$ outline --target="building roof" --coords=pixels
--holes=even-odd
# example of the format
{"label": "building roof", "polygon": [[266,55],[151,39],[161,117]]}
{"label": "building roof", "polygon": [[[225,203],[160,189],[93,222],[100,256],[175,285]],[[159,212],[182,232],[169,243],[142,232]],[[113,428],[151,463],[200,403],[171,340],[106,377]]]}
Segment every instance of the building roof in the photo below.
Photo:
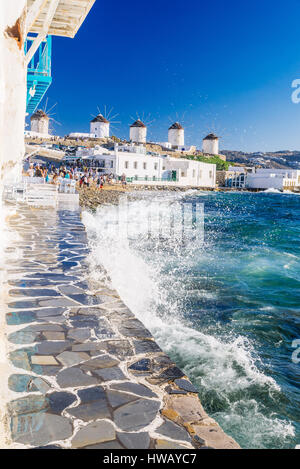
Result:
{"label": "building roof", "polygon": [[47,118],[49,121],[49,119],[48,115],[42,110],[41,109],[37,110],[31,117],[31,120],[36,119]]}
{"label": "building roof", "polygon": [[139,119],[133,123],[130,127],[133,128],[137,127],[142,128],[146,128],[146,125]]}
{"label": "building roof", "polygon": [[93,123],[97,122],[104,123],[108,124],[109,122],[102,114],[98,114],[93,120],[90,121]]}
{"label": "building roof", "polygon": [[96,0],[47,0],[37,3],[36,0],[27,0],[28,20],[29,21],[28,28],[28,32],[39,33],[44,32],[44,27],[49,21],[49,16],[51,20],[47,32],[47,34],[73,38],[76,34]]}
{"label": "building roof", "polygon": [[173,124],[169,129],[170,130],[183,130],[183,127],[177,122]]}
{"label": "building roof", "polygon": [[217,140],[220,138],[216,136],[216,135],[212,133],[208,135],[202,140]]}

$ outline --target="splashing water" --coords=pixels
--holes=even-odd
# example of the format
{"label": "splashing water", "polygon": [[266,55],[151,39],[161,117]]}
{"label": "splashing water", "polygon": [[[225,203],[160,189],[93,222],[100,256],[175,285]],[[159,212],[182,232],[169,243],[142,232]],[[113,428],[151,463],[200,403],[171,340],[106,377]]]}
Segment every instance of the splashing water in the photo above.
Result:
{"label": "splashing water", "polygon": [[[292,195],[202,193],[194,191],[189,193],[151,193],[129,202],[129,216],[122,218],[123,230],[116,230],[116,218],[125,207],[100,206],[95,214],[83,212],[83,220],[87,228],[92,249],[90,259],[92,276],[103,276],[103,267],[125,303],[150,330],[161,347],[187,374],[198,389],[201,400],[207,412],[218,421],[224,430],[231,435],[245,448],[292,448],[300,441],[299,388],[299,367],[291,361],[291,342],[300,336],[299,280],[299,262],[300,210],[297,204],[297,197]],[[180,238],[168,237],[170,204],[177,220],[180,219],[182,203],[204,203],[205,215],[205,240],[197,236],[182,244]],[[151,233],[149,238],[149,216],[152,216]],[[127,237],[127,219],[131,226]]]}

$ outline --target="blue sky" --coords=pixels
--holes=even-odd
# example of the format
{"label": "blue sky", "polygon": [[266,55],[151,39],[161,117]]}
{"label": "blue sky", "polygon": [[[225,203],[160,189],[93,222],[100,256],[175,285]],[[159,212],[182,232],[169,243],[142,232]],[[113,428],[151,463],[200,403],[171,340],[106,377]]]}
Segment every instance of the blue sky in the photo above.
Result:
{"label": "blue sky", "polygon": [[53,38],[53,83],[47,94],[49,108],[57,102],[54,117],[62,126],[55,125],[56,133],[63,135],[73,131],[88,132],[91,115],[97,114],[97,105],[104,113],[104,105],[120,115],[114,120],[121,121],[112,128],[112,133],[120,137],[128,137],[130,123],[137,114],[148,122],[153,121],[149,127],[149,141],[165,141],[171,121],[180,120],[186,129],[186,144],[201,145],[202,138],[212,130],[222,137],[221,148],[248,151],[275,151],[283,149],[300,150],[300,104],[291,103],[292,81],[300,78],[300,43],[299,32],[300,0],[277,2],[266,0],[216,0],[212,2],[198,0],[146,1],[97,0],[75,39]]}

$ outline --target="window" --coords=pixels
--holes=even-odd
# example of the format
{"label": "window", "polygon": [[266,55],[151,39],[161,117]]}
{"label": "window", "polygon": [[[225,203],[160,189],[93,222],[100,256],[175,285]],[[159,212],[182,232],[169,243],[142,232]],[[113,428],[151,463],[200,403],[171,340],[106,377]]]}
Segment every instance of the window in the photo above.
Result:
{"label": "window", "polygon": [[194,179],[196,175],[196,171],[194,170],[193,170],[193,177]]}
{"label": "window", "polygon": [[114,166],[114,162],[112,160],[111,162],[111,168],[115,167]]}
{"label": "window", "polygon": [[158,163],[155,163],[154,165],[154,169],[157,170],[158,168]]}
{"label": "window", "polygon": [[185,177],[185,172],[183,171],[181,171],[181,177]]}
{"label": "window", "polygon": [[138,167],[138,162],[134,162],[134,169],[137,169]]}
{"label": "window", "polygon": [[213,176],[213,172],[211,171],[209,171],[209,177],[211,180]]}
{"label": "window", "polygon": [[128,169],[129,167],[129,162],[127,161],[125,161],[125,169]]}
{"label": "window", "polygon": [[166,168],[164,165],[162,169],[165,170]]}
{"label": "window", "polygon": [[202,177],[202,170],[200,170],[199,175],[201,179]]}
{"label": "window", "polygon": [[146,170],[147,168],[147,163],[143,163],[143,169]]}

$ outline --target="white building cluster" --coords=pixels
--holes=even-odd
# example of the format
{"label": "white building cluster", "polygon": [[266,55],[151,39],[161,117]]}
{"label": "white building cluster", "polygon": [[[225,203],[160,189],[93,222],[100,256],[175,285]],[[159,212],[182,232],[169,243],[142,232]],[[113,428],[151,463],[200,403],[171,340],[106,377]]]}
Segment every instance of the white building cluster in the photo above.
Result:
{"label": "white building cluster", "polygon": [[131,144],[127,145],[115,145],[113,150],[108,150],[102,147],[97,147],[93,149],[78,149],[76,156],[88,161],[90,166],[98,168],[102,174],[113,174],[119,178],[125,175],[127,180],[136,184],[188,186],[211,189],[215,187],[216,183],[216,165],[204,163],[192,160],[176,158],[147,151],[144,145]]}
{"label": "white building cluster", "polygon": [[255,173],[247,174],[246,182],[246,187],[250,189],[262,189],[291,190],[300,189],[300,171],[291,169],[290,170],[284,169],[256,169]]}

